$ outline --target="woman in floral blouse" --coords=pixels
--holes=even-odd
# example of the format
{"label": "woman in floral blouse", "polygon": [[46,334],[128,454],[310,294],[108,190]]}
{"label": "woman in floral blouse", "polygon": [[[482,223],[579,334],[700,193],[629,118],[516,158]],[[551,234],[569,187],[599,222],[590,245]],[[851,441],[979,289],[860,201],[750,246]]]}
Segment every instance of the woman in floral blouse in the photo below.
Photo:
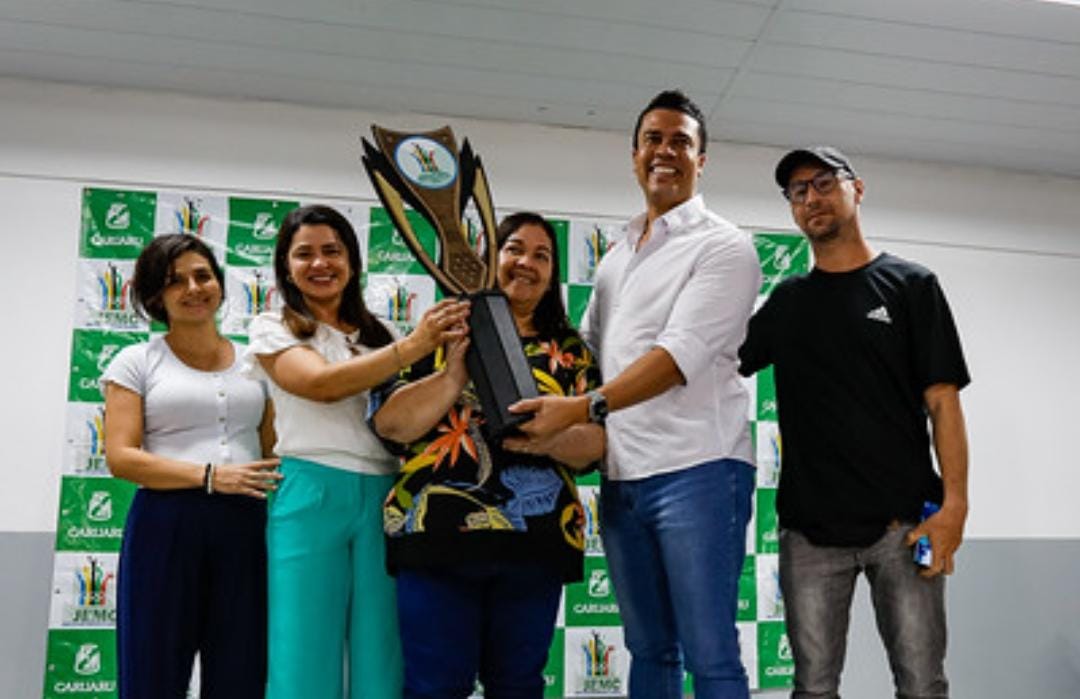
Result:
{"label": "woman in floral blouse", "polygon": [[[374,429],[402,455],[402,466],[383,509],[390,570],[397,578],[398,607],[405,662],[405,697],[468,697],[478,676],[488,697],[543,697],[543,671],[552,637],[563,583],[582,579],[585,519],[571,472],[591,466],[604,454],[604,432],[597,424],[576,425],[543,445],[544,454],[516,454],[484,439],[480,426],[484,420],[464,363],[467,338],[411,367],[395,382],[371,396]],[[560,292],[559,257],[554,230],[540,215],[520,212],[506,218],[498,228],[498,284],[508,298],[521,341],[541,393],[581,395],[601,382],[594,358],[568,323]]]}

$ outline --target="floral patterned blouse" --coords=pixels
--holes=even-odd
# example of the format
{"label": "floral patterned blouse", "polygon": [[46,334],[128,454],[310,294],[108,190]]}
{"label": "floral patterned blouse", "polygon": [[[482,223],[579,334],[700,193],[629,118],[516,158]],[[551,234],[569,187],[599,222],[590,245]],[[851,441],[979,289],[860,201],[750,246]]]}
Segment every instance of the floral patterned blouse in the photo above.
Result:
{"label": "floral patterned blouse", "polygon": [[[392,574],[401,569],[433,568],[470,562],[542,561],[559,570],[567,583],[582,579],[584,539],[584,512],[569,468],[549,458],[512,453],[484,440],[480,427],[484,418],[471,382],[448,412],[424,437],[408,445],[385,441],[386,446],[401,458],[401,468],[384,505],[384,528],[387,539],[387,566]],[[576,332],[569,330],[563,336],[545,340],[535,337],[521,338],[524,350],[541,394],[577,396],[599,385],[600,377],[595,360]],[[372,392],[369,415],[373,415],[394,391],[443,367],[441,351],[404,370],[397,379]]]}

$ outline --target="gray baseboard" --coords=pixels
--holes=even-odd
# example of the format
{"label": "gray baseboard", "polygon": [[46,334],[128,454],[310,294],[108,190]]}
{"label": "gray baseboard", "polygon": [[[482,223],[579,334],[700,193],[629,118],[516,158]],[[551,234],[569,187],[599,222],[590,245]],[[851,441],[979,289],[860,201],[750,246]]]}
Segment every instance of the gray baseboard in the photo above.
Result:
{"label": "gray baseboard", "polygon": [[[947,667],[952,699],[1074,699],[1080,695],[1080,546],[1079,540],[979,540],[966,542],[959,553],[957,569],[947,584],[949,635]],[[860,581],[852,618],[842,690],[845,699],[874,699],[894,697],[891,675],[876,629],[865,579]]]}
{"label": "gray baseboard", "polygon": [[[1080,690],[1080,540],[980,540],[967,542],[961,551],[957,571],[948,584],[950,637],[948,669],[954,699],[1076,699]],[[14,699],[39,699],[42,695],[54,537],[52,532],[14,533],[0,531],[0,556],[8,572],[0,578],[0,697]],[[853,612],[848,655],[842,690],[846,699],[883,699],[893,696],[891,677],[874,625],[865,582],[860,583]],[[760,696],[775,699],[785,695],[772,692]]]}
{"label": "gray baseboard", "polygon": [[54,554],[55,532],[14,533],[0,531],[0,561],[4,561],[7,573],[0,575],[0,646],[0,697],[15,699],[39,699],[43,696],[44,666]]}

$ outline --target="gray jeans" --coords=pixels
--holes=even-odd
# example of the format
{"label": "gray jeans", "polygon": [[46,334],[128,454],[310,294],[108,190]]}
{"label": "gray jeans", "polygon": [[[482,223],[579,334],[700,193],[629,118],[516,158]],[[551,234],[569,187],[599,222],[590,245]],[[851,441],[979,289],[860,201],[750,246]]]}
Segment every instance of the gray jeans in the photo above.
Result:
{"label": "gray jeans", "polygon": [[944,671],[946,632],[943,576],[927,579],[920,577],[909,547],[903,542],[912,525],[895,525],[876,542],[865,548],[815,546],[796,530],[783,530],[780,534],[780,582],[784,601],[789,639],[795,663],[794,699],[837,699],[845,654],[851,602],[857,577],[864,571],[869,582],[878,630],[887,651],[898,699],[935,699],[948,697],[948,684]]}

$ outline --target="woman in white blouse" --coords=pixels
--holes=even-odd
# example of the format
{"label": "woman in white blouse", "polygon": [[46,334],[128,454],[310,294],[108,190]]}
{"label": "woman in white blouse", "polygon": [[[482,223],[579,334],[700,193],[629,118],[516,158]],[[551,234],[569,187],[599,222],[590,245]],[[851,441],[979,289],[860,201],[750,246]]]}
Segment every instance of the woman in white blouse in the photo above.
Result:
{"label": "woman in white blouse", "polygon": [[112,474],[139,484],[128,516],[120,555],[117,630],[120,698],[133,699],[186,696],[195,653],[200,655],[202,697],[262,698],[265,684],[266,597],[265,498],[278,479],[276,459],[267,459],[273,442],[272,413],[263,387],[240,372],[240,349],[218,333],[214,316],[223,299],[223,272],[208,247],[192,235],[165,235],[152,240],[136,262],[133,286],[135,308],[168,326],[167,334],[121,350],[104,373],[106,458]]}
{"label": "woman in white blouse", "polygon": [[279,314],[262,314],[251,323],[248,352],[253,374],[270,378],[283,483],[271,502],[267,535],[269,558],[269,678],[266,699],[343,698],[346,661],[351,697],[400,699],[402,675],[393,580],[385,571],[381,505],[392,484],[397,461],[387,453],[365,423],[368,390],[446,342],[460,338],[469,304],[447,299],[426,312],[414,332],[400,340],[363,305],[360,281],[361,263],[358,240],[348,220],[332,208],[312,204],[293,211],[283,221],[275,249],[275,274],[285,309]]}

